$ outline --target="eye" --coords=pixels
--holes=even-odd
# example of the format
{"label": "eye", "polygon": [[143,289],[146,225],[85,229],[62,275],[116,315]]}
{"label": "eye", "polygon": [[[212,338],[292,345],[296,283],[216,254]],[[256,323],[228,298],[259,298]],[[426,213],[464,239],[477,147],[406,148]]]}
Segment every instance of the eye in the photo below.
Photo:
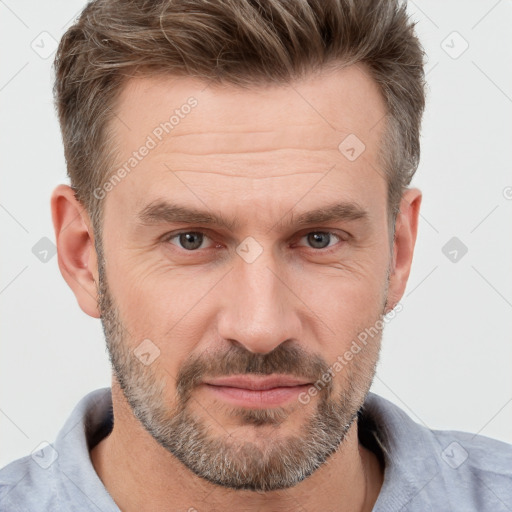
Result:
{"label": "eye", "polygon": [[210,239],[203,233],[199,232],[192,231],[190,232],[183,232],[172,235],[167,238],[167,241],[170,243],[188,251],[194,251],[201,248],[203,246],[203,242],[205,242]]}
{"label": "eye", "polygon": [[[180,248],[190,252],[209,247],[213,242],[205,233],[196,231],[189,231],[187,232],[182,232],[169,235],[166,239],[166,241]],[[310,232],[300,238],[301,241],[305,240],[307,245],[311,248],[320,250],[329,248],[335,245],[342,240],[340,236],[334,233],[326,231],[313,231],[315,232]]]}
{"label": "eye", "polygon": [[316,232],[311,232],[301,237],[301,240],[305,238],[307,243],[311,248],[318,249],[324,249],[330,247],[334,245],[342,239],[336,234],[330,232],[320,231],[314,231]]}

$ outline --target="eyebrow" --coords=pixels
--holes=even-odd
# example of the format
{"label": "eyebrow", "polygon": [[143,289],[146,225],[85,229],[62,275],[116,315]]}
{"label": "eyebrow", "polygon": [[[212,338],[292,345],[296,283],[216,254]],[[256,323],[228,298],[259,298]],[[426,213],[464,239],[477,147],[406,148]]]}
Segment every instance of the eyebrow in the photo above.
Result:
{"label": "eyebrow", "polygon": [[[157,200],[150,203],[139,212],[138,218],[141,223],[147,225],[166,223],[177,223],[211,225],[225,228],[232,231],[241,226],[237,218],[230,222],[221,215],[206,211],[171,203],[164,200]],[[291,216],[290,220],[284,224],[282,219],[273,225],[282,229],[285,224],[301,226],[340,221],[355,221],[360,220],[367,221],[369,216],[367,211],[355,202],[337,202],[309,211],[294,215],[293,211],[289,212]]]}

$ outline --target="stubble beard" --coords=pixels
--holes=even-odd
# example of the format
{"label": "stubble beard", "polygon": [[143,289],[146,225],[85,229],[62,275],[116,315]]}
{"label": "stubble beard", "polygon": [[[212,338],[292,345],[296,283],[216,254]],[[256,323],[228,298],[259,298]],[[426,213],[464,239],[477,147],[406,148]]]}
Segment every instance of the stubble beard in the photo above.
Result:
{"label": "stubble beard", "polygon": [[[216,485],[237,490],[270,491],[293,487],[313,473],[340,447],[357,417],[372,384],[379,356],[380,336],[362,349],[343,369],[345,386],[342,391],[334,392],[334,379],[329,381],[317,395],[318,399],[303,407],[307,416],[296,435],[285,435],[290,412],[285,408],[254,409],[234,408],[229,414],[237,419],[243,429],[271,429],[271,435],[259,436],[254,441],[242,440],[244,436],[229,436],[224,430],[220,435],[213,432],[218,426],[209,414],[197,414],[205,408],[193,397],[193,391],[204,376],[223,376],[231,374],[289,374],[310,379],[316,383],[330,367],[321,356],[308,354],[295,346],[284,343],[268,354],[254,354],[237,345],[227,353],[206,355],[187,359],[180,369],[175,382],[169,382],[170,374],[158,375],[154,370],[158,365],[145,366],[135,356],[131,347],[135,345],[123,323],[108,286],[103,261],[99,252],[99,307],[110,359],[115,377],[134,415],[155,440],[196,475]],[[176,386],[175,405],[169,405],[168,386]]]}

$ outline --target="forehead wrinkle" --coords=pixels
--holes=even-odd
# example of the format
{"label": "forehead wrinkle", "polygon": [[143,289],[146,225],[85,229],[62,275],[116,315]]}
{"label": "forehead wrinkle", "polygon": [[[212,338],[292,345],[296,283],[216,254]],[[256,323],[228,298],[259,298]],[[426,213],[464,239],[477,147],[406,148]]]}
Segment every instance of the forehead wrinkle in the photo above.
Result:
{"label": "forehead wrinkle", "polygon": [[324,174],[326,173],[321,171],[299,172],[293,172],[288,174],[284,174],[267,176],[255,176],[247,175],[231,174],[227,174],[222,172],[210,171],[199,171],[183,170],[179,170],[168,168],[169,171],[173,173],[185,173],[207,175],[211,174],[214,175],[219,175],[225,177],[230,177],[245,178],[261,180],[263,179],[278,178],[282,178],[290,176],[295,176],[299,175],[302,176],[311,174],[312,175]]}

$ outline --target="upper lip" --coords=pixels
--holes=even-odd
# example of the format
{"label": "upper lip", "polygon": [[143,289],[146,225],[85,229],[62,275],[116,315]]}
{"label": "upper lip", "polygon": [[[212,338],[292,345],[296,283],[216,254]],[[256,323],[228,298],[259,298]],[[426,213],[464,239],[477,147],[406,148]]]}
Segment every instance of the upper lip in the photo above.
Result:
{"label": "upper lip", "polygon": [[218,378],[208,379],[202,382],[207,385],[230,387],[253,390],[266,390],[281,387],[289,387],[305,385],[310,383],[310,381],[296,377],[284,375],[254,376],[239,375],[234,375]]}

